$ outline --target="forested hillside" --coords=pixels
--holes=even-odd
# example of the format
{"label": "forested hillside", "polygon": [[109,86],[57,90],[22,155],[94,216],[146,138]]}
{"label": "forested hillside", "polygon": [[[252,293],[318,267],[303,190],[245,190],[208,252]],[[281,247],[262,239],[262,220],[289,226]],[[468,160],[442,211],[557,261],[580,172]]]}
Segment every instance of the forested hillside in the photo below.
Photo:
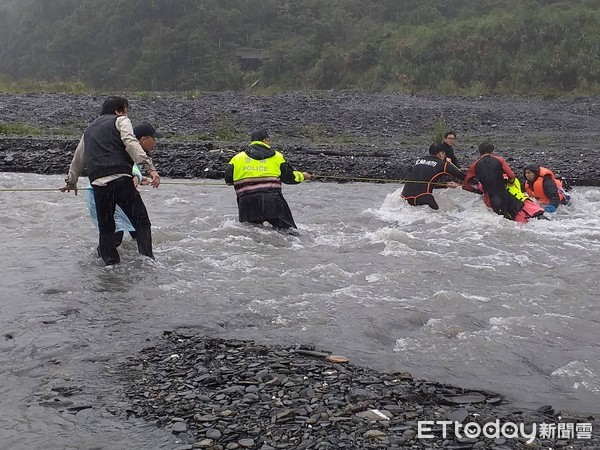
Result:
{"label": "forested hillside", "polygon": [[600,1],[506,0],[93,0],[0,0],[0,77],[4,86],[28,81],[66,82],[92,89],[163,90],[191,91],[257,88],[266,92],[303,89],[355,89],[385,91],[460,93],[467,94],[502,93],[599,93],[600,85]]}

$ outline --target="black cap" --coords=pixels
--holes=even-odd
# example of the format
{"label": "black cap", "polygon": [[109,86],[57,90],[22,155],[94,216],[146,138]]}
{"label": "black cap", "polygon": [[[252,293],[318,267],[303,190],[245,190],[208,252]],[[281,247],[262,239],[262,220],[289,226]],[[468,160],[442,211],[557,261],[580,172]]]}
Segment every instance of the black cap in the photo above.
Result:
{"label": "black cap", "polygon": [[268,130],[264,129],[259,129],[257,130],[252,132],[250,137],[252,142],[253,141],[262,141],[267,138],[269,138]]}
{"label": "black cap", "polygon": [[134,127],[133,130],[134,134],[138,140],[145,136],[151,136],[156,138],[160,138],[164,136],[164,134],[155,130],[153,126],[146,122],[143,122]]}

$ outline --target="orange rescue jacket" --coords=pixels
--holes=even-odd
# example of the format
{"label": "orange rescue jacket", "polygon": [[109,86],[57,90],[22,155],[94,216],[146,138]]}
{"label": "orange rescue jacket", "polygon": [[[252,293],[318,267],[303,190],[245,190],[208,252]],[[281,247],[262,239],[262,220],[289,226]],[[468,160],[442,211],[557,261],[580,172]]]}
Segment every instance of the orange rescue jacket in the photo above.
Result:
{"label": "orange rescue jacket", "polygon": [[557,179],[552,171],[544,167],[540,167],[539,177],[537,176],[533,183],[527,182],[525,184],[526,191],[529,196],[534,198],[541,204],[545,205],[550,203],[550,200],[545,193],[543,189],[543,185],[544,177],[549,175],[554,183],[557,185],[559,198],[562,203],[564,200],[563,186],[562,181]]}

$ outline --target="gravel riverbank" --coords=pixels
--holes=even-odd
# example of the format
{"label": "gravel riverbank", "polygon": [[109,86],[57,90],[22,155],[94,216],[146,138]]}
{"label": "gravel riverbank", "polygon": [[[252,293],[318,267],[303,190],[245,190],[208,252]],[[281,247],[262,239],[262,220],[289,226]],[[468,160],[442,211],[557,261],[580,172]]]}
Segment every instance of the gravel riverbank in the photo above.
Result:
{"label": "gravel riverbank", "polygon": [[[261,97],[237,92],[203,93],[197,98],[158,94],[141,97],[130,96],[132,122],[149,121],[166,134],[153,157],[163,176],[175,178],[222,178],[224,166],[234,152],[245,147],[249,130],[266,126],[271,132],[273,145],[281,150],[297,168],[326,176],[390,179],[404,180],[416,157],[426,152],[435,130],[453,129],[458,135],[456,154],[464,167],[477,158],[477,145],[489,139],[519,174],[526,163],[532,161],[546,165],[567,178],[574,185],[600,186],[600,169],[597,163],[600,112],[598,98],[540,100],[504,98],[470,98],[414,95],[368,94],[345,92],[300,92]],[[88,123],[95,118],[105,96],[53,94],[0,94],[0,125],[23,125],[44,133],[44,137],[0,134],[0,171],[65,174],[80,134]]]}
{"label": "gravel riverbank", "polygon": [[[140,417],[173,432],[182,448],[235,449],[424,449],[600,449],[600,425],[594,417],[578,417],[554,410],[551,405],[541,405],[537,411],[516,410],[498,394],[480,390],[468,390],[434,382],[415,379],[407,372],[384,373],[342,362],[344,358],[310,347],[285,347],[258,345],[251,341],[213,339],[190,333],[165,332],[161,339],[121,367],[130,403],[120,413]],[[515,431],[511,424],[524,428]]]}

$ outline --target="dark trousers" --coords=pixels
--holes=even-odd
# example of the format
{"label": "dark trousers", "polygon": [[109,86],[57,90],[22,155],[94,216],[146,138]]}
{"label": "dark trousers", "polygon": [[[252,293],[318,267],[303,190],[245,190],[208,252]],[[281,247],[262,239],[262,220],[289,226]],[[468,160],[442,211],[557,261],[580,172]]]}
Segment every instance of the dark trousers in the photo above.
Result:
{"label": "dark trousers", "polygon": [[269,189],[262,191],[247,193],[237,197],[239,217],[239,222],[247,222],[255,224],[261,224],[266,221],[270,223],[274,228],[280,229],[297,228],[295,223],[289,206],[283,196],[280,189]]}
{"label": "dark trousers", "polygon": [[136,231],[136,239],[139,253],[154,259],[152,247],[151,225],[147,211],[139,192],[135,188],[131,177],[121,177],[102,186],[91,185],[93,188],[99,227],[99,253],[106,265],[112,265],[120,262],[120,258],[115,240],[115,225],[114,216],[116,205],[120,206],[131,222]]}
{"label": "dark trousers", "polygon": [[[124,231],[122,230],[120,231],[116,231],[114,235],[114,239],[115,247],[119,247],[122,243],[124,236]],[[129,233],[132,239],[134,240],[136,239],[136,235],[135,231],[130,231]],[[98,245],[97,250],[98,257],[101,257],[100,251],[100,247]]]}
{"label": "dark trousers", "polygon": [[[121,245],[124,237],[124,232],[122,229],[121,231],[117,231],[114,236],[115,246],[118,247]],[[132,240],[136,240],[137,236],[135,231],[129,231],[129,235],[131,236]]]}

